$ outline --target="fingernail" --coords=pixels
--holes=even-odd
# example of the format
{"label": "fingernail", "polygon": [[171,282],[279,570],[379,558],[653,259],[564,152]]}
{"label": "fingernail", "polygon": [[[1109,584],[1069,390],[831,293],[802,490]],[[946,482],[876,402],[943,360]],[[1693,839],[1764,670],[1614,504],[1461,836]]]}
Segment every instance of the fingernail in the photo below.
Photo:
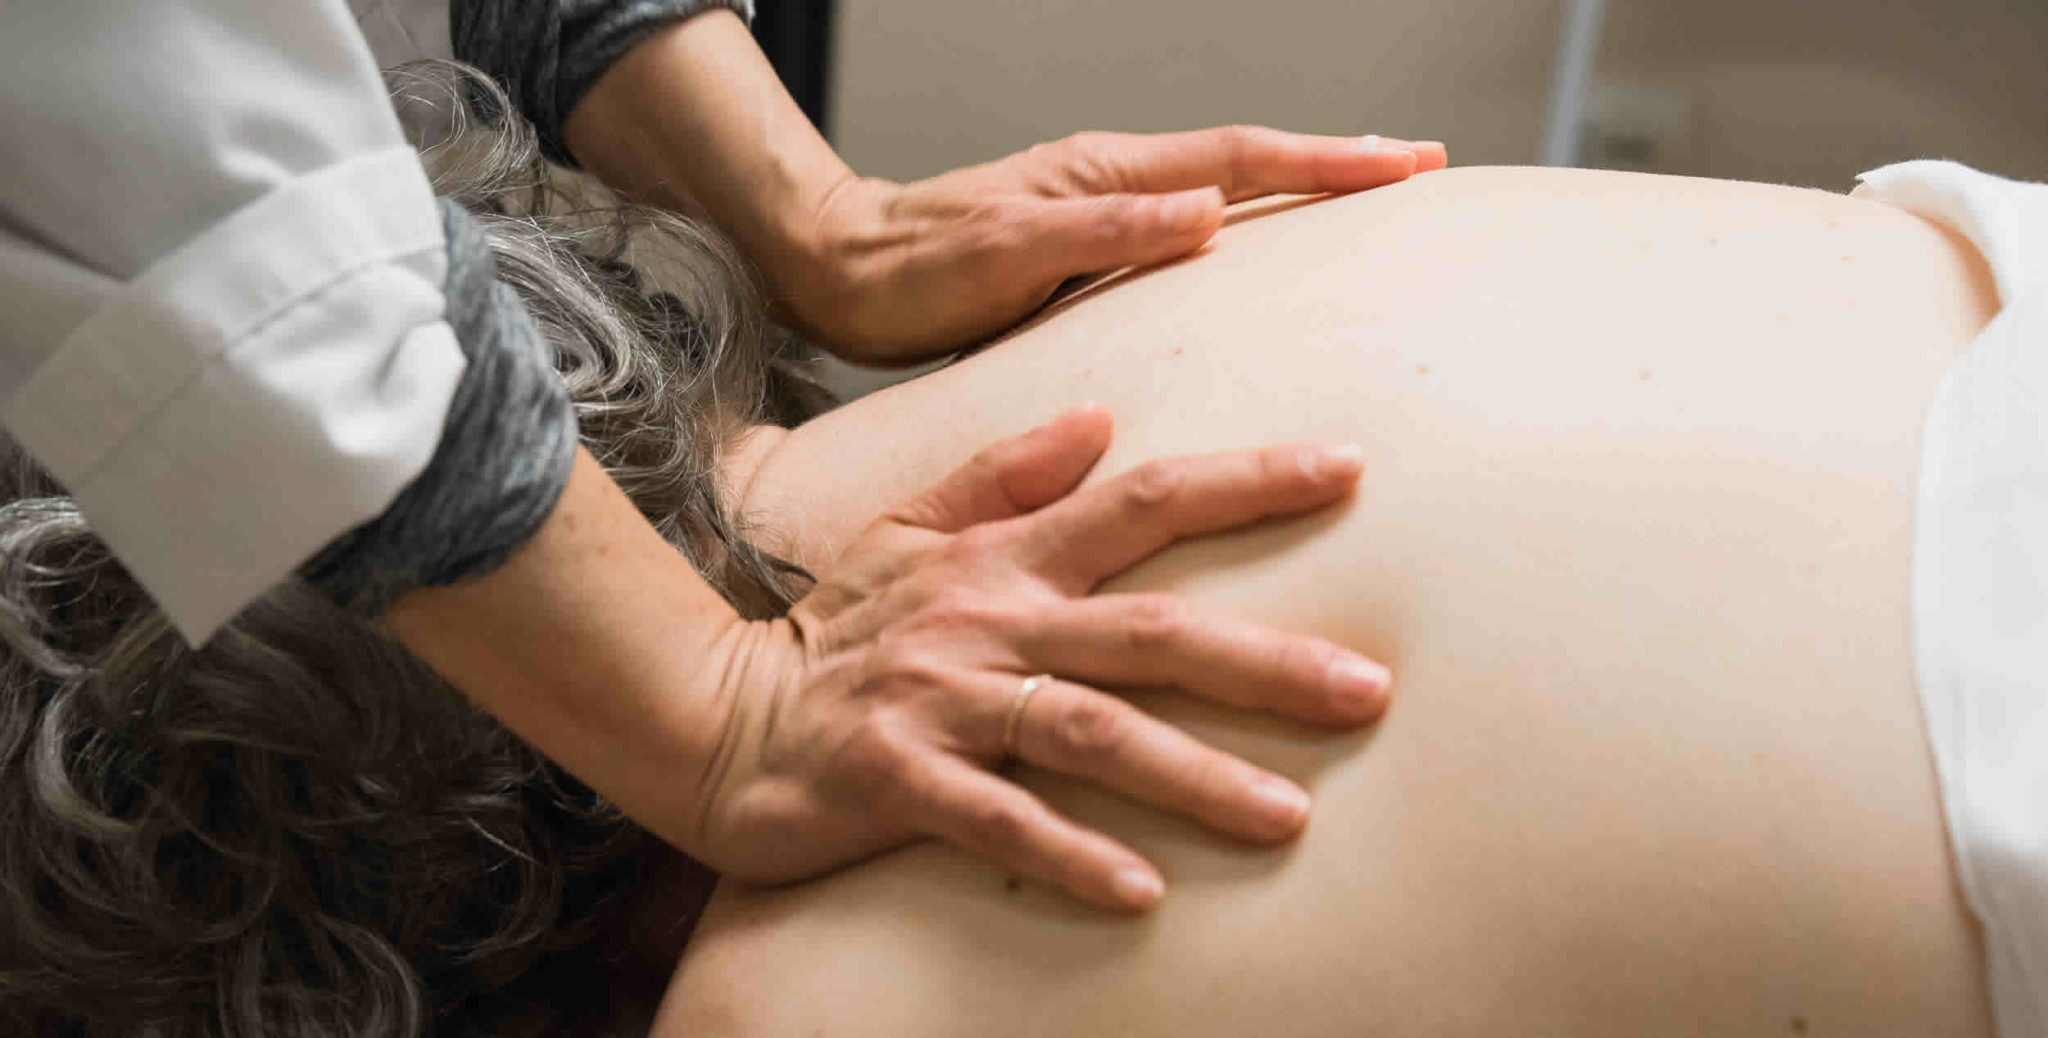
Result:
{"label": "fingernail", "polygon": [[1145,869],[1133,867],[1118,871],[1113,878],[1113,888],[1117,898],[1130,907],[1140,909],[1150,908],[1158,902],[1163,894],[1163,883],[1157,875]]}
{"label": "fingernail", "polygon": [[1316,459],[1317,474],[1324,478],[1337,478],[1356,475],[1363,471],[1364,463],[1364,449],[1355,443],[1321,448]]}
{"label": "fingernail", "polygon": [[1369,154],[1403,154],[1410,153],[1410,148],[1403,142],[1382,137],[1376,134],[1367,134],[1360,139],[1361,149]]}
{"label": "fingernail", "polygon": [[1329,666],[1329,681],[1337,688],[1352,695],[1377,699],[1387,691],[1392,682],[1391,672],[1380,664],[1358,657],[1341,657]]}
{"label": "fingernail", "polygon": [[1187,232],[1195,229],[1201,224],[1216,201],[1216,192],[1211,188],[1176,193],[1161,200],[1159,207],[1159,220],[1162,227],[1171,232]]}
{"label": "fingernail", "polygon": [[1275,829],[1282,834],[1291,833],[1299,828],[1306,818],[1310,808],[1310,801],[1306,793],[1290,782],[1275,777],[1259,780],[1254,790],[1254,796],[1263,806],[1267,815],[1275,824]]}

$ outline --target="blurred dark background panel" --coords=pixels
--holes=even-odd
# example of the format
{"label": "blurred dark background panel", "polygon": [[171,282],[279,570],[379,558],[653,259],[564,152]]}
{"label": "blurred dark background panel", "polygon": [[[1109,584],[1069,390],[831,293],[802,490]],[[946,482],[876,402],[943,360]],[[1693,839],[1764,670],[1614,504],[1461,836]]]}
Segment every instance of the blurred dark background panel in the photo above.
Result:
{"label": "blurred dark background panel", "polygon": [[827,120],[834,0],[757,0],[753,33],[793,97],[828,140],[831,135]]}

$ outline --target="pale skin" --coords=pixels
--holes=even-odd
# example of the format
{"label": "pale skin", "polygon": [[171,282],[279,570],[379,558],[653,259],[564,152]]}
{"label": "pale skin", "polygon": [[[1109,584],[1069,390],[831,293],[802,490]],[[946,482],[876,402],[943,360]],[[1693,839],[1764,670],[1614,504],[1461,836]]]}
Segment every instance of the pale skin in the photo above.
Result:
{"label": "pale skin", "polygon": [[[1996,309],[1988,274],[1966,242],[1878,203],[1780,187],[1585,172],[1476,169],[1432,174],[1388,190],[1277,211],[1228,226],[1203,255],[1081,296],[985,354],[846,408],[757,450],[749,500],[802,559],[829,559],[876,510],[959,459],[960,443],[1017,432],[1083,395],[1117,411],[1119,436],[1093,480],[1161,456],[1280,439],[1350,439],[1365,447],[1367,472],[1356,496],[1331,513],[1175,548],[1112,585],[1117,592],[1176,591],[1197,605],[1322,636],[1394,664],[1402,695],[1374,729],[1334,736],[1165,693],[1135,698],[1154,716],[1306,785],[1319,802],[1313,825],[1285,849],[1249,854],[1192,826],[1039,768],[1018,775],[1047,804],[1155,861],[1169,889],[1160,909],[1135,926],[1109,926],[1034,883],[944,847],[923,845],[794,889],[721,888],[683,960],[657,1035],[946,1036],[1872,1035],[1989,1037],[1982,952],[1951,868],[1912,676],[1909,563],[1921,419],[1937,378]],[[1026,717],[1027,738],[1056,738],[1058,719]],[[1113,328],[1127,349],[1093,348]]]}
{"label": "pale skin", "polygon": [[[1006,755],[1001,722],[1024,675],[1052,674],[1039,711],[1075,727],[1141,731],[1067,770],[1255,844],[1287,841],[1305,824],[1310,802],[1298,785],[1146,720],[1094,686],[1154,680],[1325,726],[1358,727],[1382,711],[1392,682],[1386,667],[1333,643],[1193,611],[1163,596],[1094,596],[1095,586],[1178,539],[1328,506],[1348,495],[1361,470],[1355,448],[1303,443],[1163,462],[1078,494],[1071,491],[1110,444],[1109,413],[1084,408],[907,493],[819,572],[821,585],[782,619],[745,623],[650,527],[587,453],[581,453],[555,512],[506,565],[471,582],[409,592],[384,617],[397,638],[456,687],[664,840],[724,874],[771,882],[816,874],[920,837],[945,838],[1110,911],[1143,912],[1163,895],[1161,876],[1131,849],[1064,818],[987,769]],[[733,236],[760,269],[772,302],[825,345],[866,360],[899,361],[956,347],[1017,321],[1071,274],[1185,254],[1216,232],[1224,199],[1284,190],[1358,190],[1444,164],[1441,144],[1303,137],[1247,127],[1150,138],[1098,134],[906,187],[854,176],[803,119],[738,19],[721,10],[669,26],[620,60],[571,114],[564,131],[574,153],[610,184],[646,200],[698,211]]]}

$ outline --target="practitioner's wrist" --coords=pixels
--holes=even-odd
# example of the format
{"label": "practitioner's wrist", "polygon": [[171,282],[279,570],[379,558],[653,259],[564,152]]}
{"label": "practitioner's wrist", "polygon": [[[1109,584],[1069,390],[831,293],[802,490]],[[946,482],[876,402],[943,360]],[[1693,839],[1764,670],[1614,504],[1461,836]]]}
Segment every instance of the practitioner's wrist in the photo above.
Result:
{"label": "practitioner's wrist", "polygon": [[758,880],[785,880],[807,875],[845,860],[843,856],[816,863],[786,826],[797,822],[806,830],[801,837],[840,845],[824,833],[835,817],[815,802],[818,791],[784,779],[794,762],[776,759],[774,734],[804,710],[806,659],[798,629],[786,618],[740,622],[726,631],[700,672],[705,684],[698,694],[714,711],[707,718],[718,734],[716,751],[690,779],[696,812],[660,833],[666,840],[719,871]]}
{"label": "practitioner's wrist", "polygon": [[577,159],[613,187],[649,203],[706,216],[739,244],[780,295],[782,279],[801,273],[805,258],[815,252],[814,215],[825,197],[854,176],[789,95],[744,24],[731,11],[709,11],[656,32],[619,59],[592,88],[564,123],[564,133]]}
{"label": "practitioner's wrist", "polygon": [[558,505],[533,538],[499,568],[474,581],[410,591],[384,617],[391,630],[410,650],[485,710],[652,831],[685,848],[689,821],[698,815],[700,782],[717,758],[732,705],[720,699],[722,672],[751,627],[652,528],[586,451],[581,450]]}

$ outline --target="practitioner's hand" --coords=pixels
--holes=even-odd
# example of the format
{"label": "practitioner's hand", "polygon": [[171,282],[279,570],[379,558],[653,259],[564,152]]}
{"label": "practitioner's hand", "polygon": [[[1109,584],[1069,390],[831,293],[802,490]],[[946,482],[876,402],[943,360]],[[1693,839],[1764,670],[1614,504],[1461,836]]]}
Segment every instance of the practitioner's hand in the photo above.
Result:
{"label": "practitioner's hand", "polygon": [[596,83],[565,121],[563,133],[575,157],[613,186],[657,204],[706,215],[737,242],[763,276],[781,316],[842,357],[874,363],[904,363],[971,344],[1026,317],[1068,276],[1171,259],[1197,248],[1218,230],[1224,204],[1276,192],[1346,192],[1387,184],[1446,164],[1443,145],[1374,138],[1304,136],[1251,126],[1149,136],[1087,132],[1000,160],[907,185],[855,176],[798,108],[738,16],[717,10],[677,22],[636,45]]}
{"label": "practitioner's hand", "polygon": [[1443,145],[1384,138],[1313,137],[1254,126],[1157,135],[1083,133],[999,160],[906,185],[845,174],[814,199],[815,212],[797,224],[806,238],[767,262],[766,273],[781,305],[809,336],[851,360],[896,364],[962,346],[1012,325],[1042,304],[1065,279],[1078,274],[1165,261],[1197,249],[1220,229],[1225,204],[1272,193],[1346,192],[1379,186],[1446,165]]}
{"label": "practitioner's hand", "polygon": [[[1346,496],[1362,471],[1356,451],[1292,446],[1153,462],[1086,490],[1073,491],[1108,445],[1108,412],[1085,408],[984,452],[937,487],[873,523],[784,620],[748,624],[721,654],[728,719],[687,846],[726,874],[770,882],[810,875],[920,836],[937,836],[1104,907],[1148,908],[1162,893],[1159,874],[1132,850],[1073,823],[990,769],[1013,753],[1032,765],[1078,775],[1252,842],[1285,841],[1304,825],[1309,798],[1292,783],[1206,746],[1100,689],[1113,686],[1167,686],[1328,726],[1356,726],[1379,716],[1390,692],[1387,670],[1334,644],[1200,613],[1178,598],[1154,594],[1090,594],[1098,584],[1177,540],[1318,508]],[[1027,676],[1053,674],[1011,721]]]}

